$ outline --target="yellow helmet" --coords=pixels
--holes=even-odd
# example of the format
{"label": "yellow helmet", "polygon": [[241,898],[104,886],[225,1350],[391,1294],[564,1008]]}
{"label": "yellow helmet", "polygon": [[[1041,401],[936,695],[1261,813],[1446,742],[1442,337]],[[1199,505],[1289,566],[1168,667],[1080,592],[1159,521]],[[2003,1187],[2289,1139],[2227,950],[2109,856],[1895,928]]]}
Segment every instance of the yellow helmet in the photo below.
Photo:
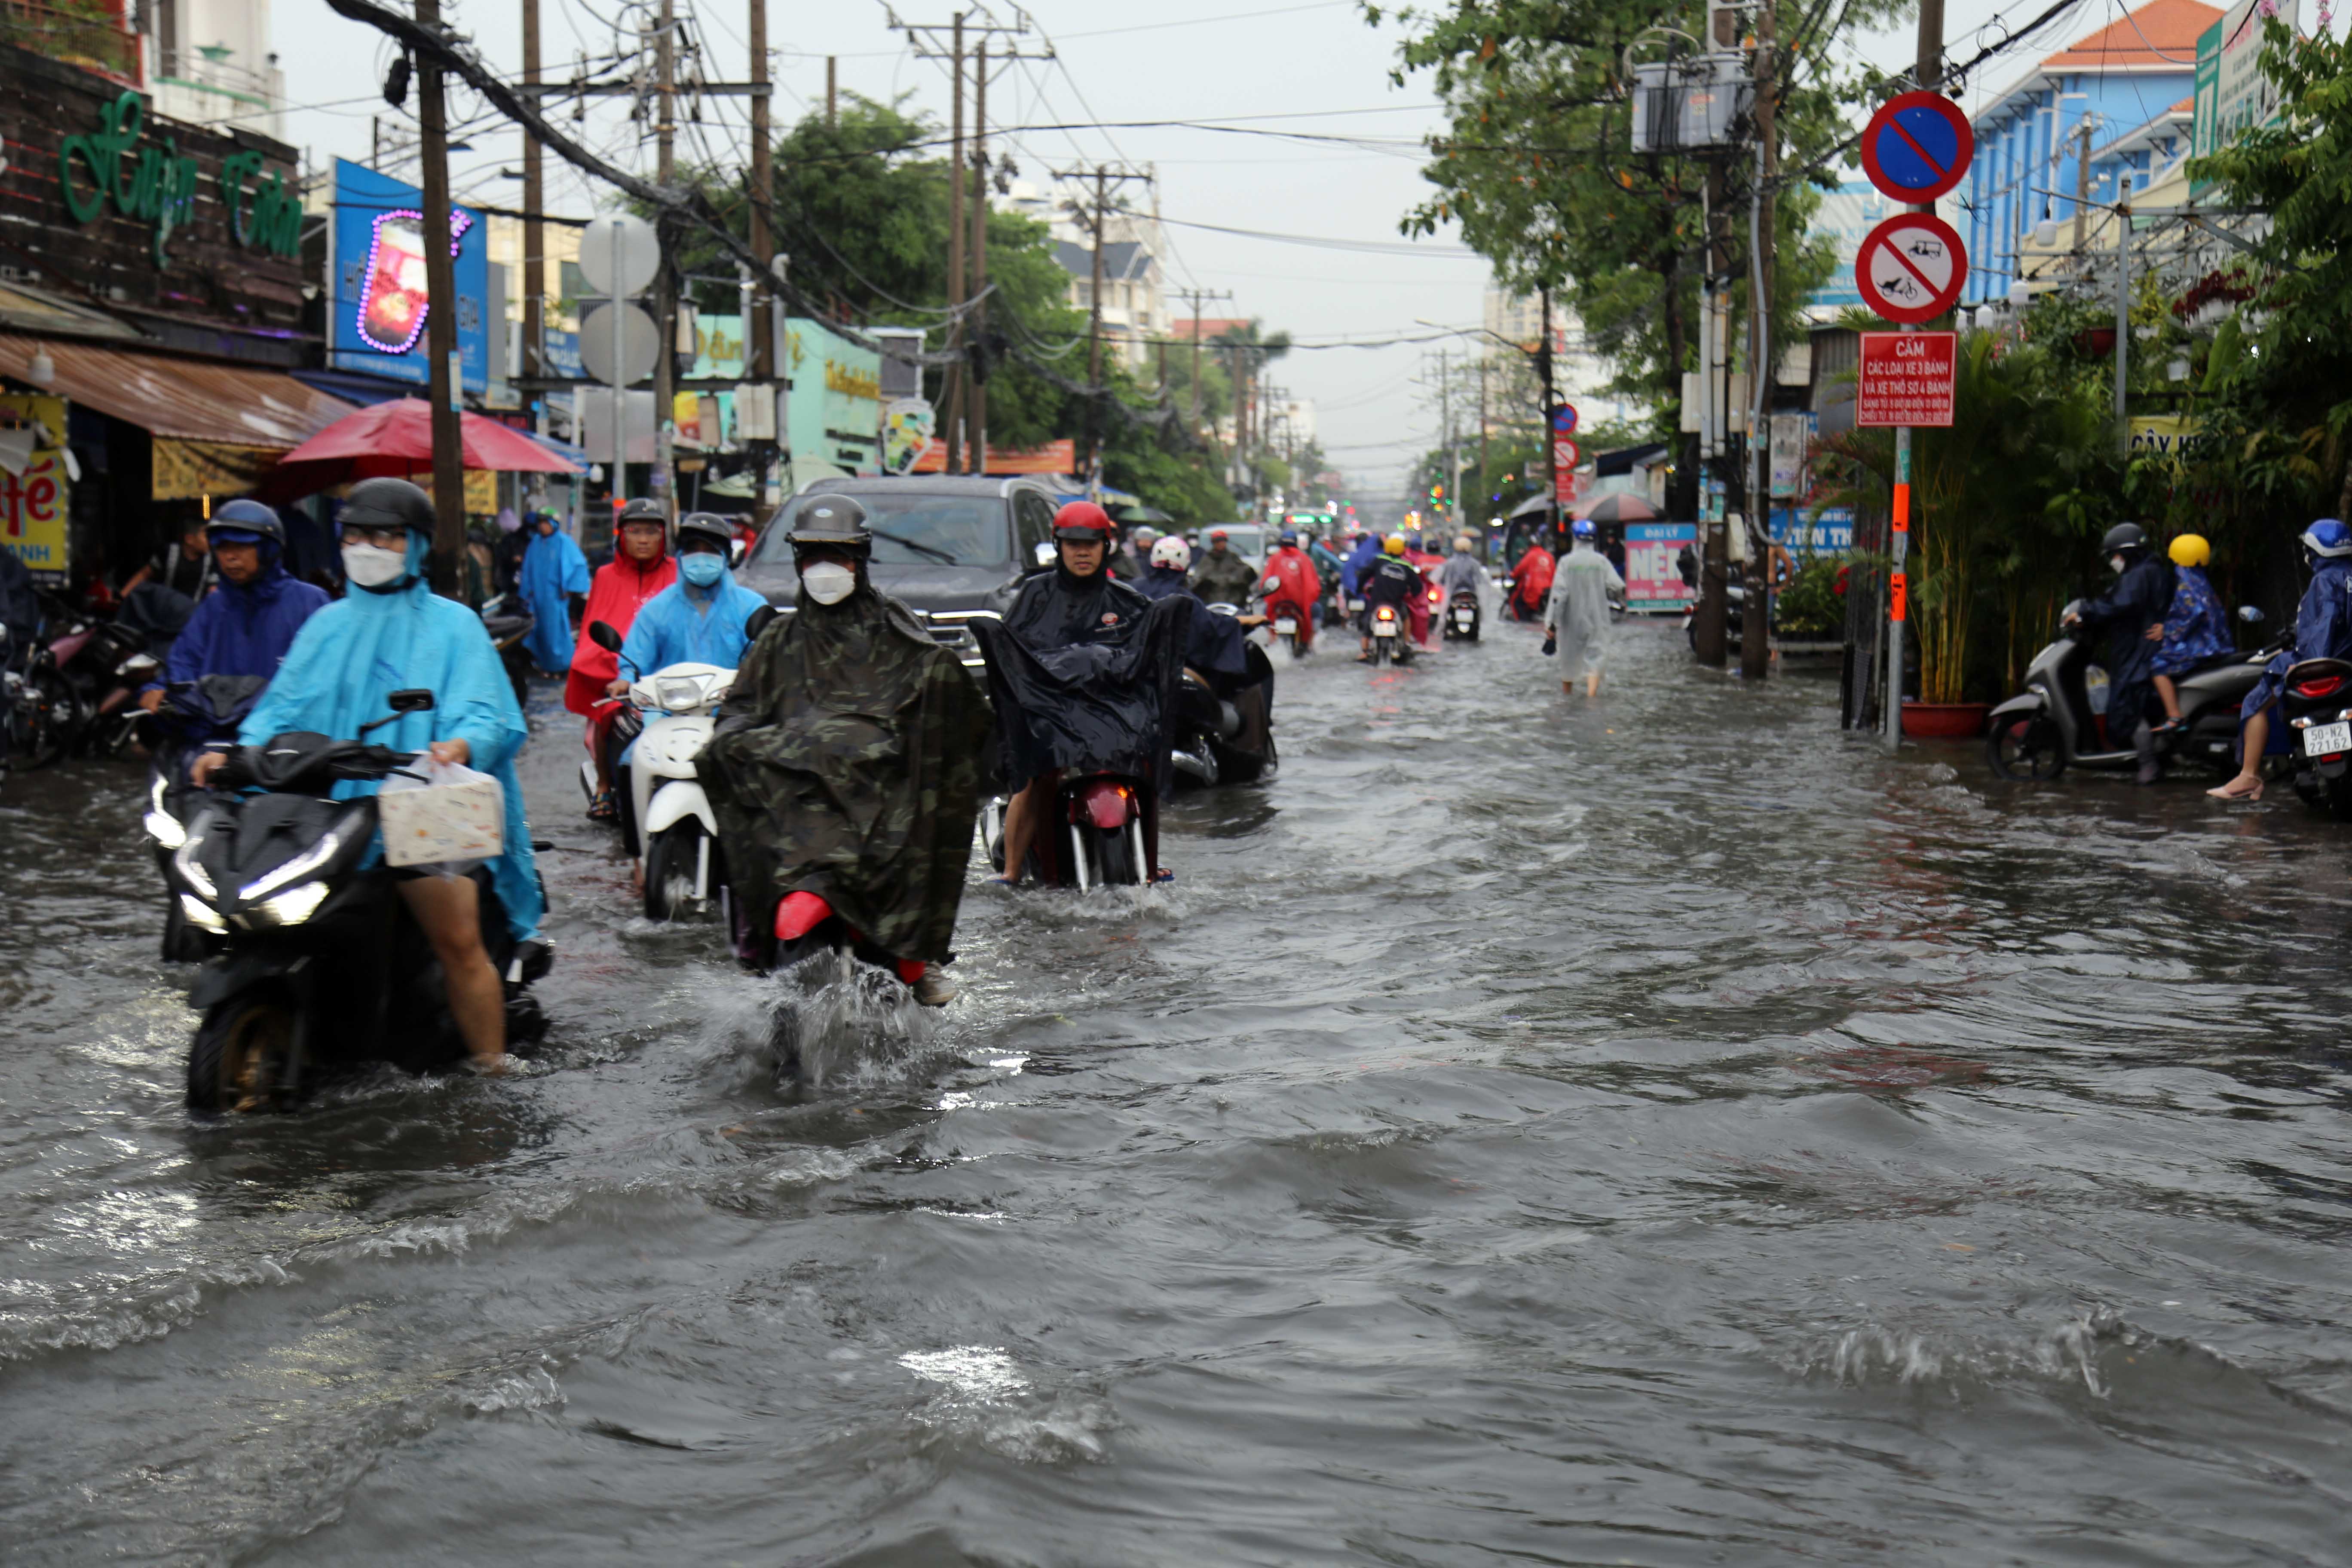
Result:
{"label": "yellow helmet", "polygon": [[1391,533],[1386,537],[1383,542],[1383,550],[1386,554],[1392,556],[1402,556],[1406,550],[1406,542],[1402,533]]}
{"label": "yellow helmet", "polygon": [[2182,534],[2173,539],[2168,548],[2168,555],[2174,565],[2185,567],[2203,566],[2210,562],[2211,552],[2208,542],[2201,536],[2195,534]]}

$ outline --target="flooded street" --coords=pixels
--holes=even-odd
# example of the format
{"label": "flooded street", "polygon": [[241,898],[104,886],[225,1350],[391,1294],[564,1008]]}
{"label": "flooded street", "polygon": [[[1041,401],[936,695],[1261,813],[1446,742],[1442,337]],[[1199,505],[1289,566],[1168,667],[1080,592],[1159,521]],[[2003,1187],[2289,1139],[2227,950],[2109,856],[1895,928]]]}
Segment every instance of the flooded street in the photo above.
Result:
{"label": "flooded street", "polygon": [[1600,700],[1564,698],[1528,627],[1396,671],[1357,667],[1337,641],[1280,676],[1278,781],[1180,801],[1163,837],[1171,890],[1067,897],[971,884],[961,929],[962,998],[940,1017],[859,1013],[869,1047],[831,1058],[820,1093],[780,1094],[763,1048],[778,983],[742,976],[709,924],[661,929],[636,918],[615,841],[580,816],[577,723],[541,687],[523,765],[555,908],[546,1053],[511,1080],[365,1079],[297,1115],[205,1127],[181,1109],[190,973],[154,962],[162,904],[135,768],[86,763],[12,777],[0,794],[0,1559],[14,1563],[1451,1564],[1492,1563],[2307,1563],[2352,1562],[2352,1162],[2343,953],[2352,840],[2281,792],[2254,810],[2079,775],[2037,789],[1996,785],[1971,742],[1883,751],[1837,731],[1834,685],[1801,671],[1757,694],[1692,665],[1676,628],[1624,627]]}

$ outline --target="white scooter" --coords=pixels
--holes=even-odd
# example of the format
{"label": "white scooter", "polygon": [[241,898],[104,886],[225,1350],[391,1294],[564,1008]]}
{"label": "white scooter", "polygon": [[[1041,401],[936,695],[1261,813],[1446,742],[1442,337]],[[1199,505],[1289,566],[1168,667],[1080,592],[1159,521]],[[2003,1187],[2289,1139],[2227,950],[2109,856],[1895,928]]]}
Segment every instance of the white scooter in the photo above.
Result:
{"label": "white scooter", "polygon": [[[737,671],[704,663],[682,661],[641,677],[629,686],[625,698],[645,721],[624,768],[637,835],[644,910],[648,920],[667,921],[710,910],[727,879],[715,816],[697,772],[696,762],[716,730],[716,710],[730,688]],[[606,623],[597,622],[589,629],[592,639],[617,653],[622,638]]]}

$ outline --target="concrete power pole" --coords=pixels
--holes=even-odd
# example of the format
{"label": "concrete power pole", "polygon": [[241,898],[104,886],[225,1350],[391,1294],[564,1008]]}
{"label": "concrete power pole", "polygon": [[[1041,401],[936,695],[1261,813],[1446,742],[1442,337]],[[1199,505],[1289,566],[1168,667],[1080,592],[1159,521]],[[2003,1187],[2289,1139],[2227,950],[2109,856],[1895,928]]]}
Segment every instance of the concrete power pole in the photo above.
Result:
{"label": "concrete power pole", "polygon": [[1102,311],[1105,235],[1109,186],[1130,180],[1149,180],[1149,174],[1114,171],[1099,164],[1092,170],[1053,171],[1055,179],[1093,179],[1094,194],[1090,216],[1092,239],[1088,338],[1088,391],[1076,467],[1082,479],[1090,473],[1098,450],[1101,421],[1099,408],[1102,393]]}
{"label": "concrete power pole", "polygon": [[967,331],[973,348],[968,416],[967,472],[976,474],[986,473],[986,387],[980,372],[986,352],[986,305],[984,296],[987,286],[986,226],[988,210],[986,135],[986,97],[990,59],[987,41],[983,37],[977,47],[973,77],[972,165],[974,174],[971,226],[971,297],[974,301]]}
{"label": "concrete power pole", "polygon": [[[772,306],[773,279],[772,209],[773,201],[772,154],[769,88],[766,0],[749,0],[748,37],[751,84],[750,181],[747,235],[751,250],[765,265],[752,279],[747,337],[748,379],[756,386],[772,389],[777,380],[774,312]],[[776,453],[775,441],[752,443],[758,496],[754,512],[761,521]]]}
{"label": "concrete power pole", "polygon": [[[649,489],[673,521],[677,516],[673,467],[676,388],[675,344],[678,310],[677,274],[667,234],[663,234],[663,260],[656,279],[656,353],[654,388],[656,447]],[[656,183],[667,190],[675,176],[675,0],[661,0],[656,48]],[[616,435],[616,455],[625,456],[625,418]]]}
{"label": "concrete power pole", "polygon": [[1741,647],[1742,679],[1761,681],[1769,671],[1769,536],[1770,506],[1769,394],[1773,383],[1772,320],[1776,263],[1775,244],[1776,205],[1771,184],[1778,172],[1776,114],[1779,74],[1774,8],[1769,4],[1757,8],[1755,121],[1758,139],[1758,179],[1754,199],[1750,317],[1748,452],[1747,583]]}
{"label": "concrete power pole", "polygon": [[[460,406],[462,377],[457,338],[457,298],[453,261],[446,237],[450,231],[446,98],[442,68],[430,58],[420,54],[416,63],[427,299],[427,349],[433,447],[433,498],[436,518],[431,576],[436,592],[456,598],[466,524]],[[437,0],[416,0],[415,14],[418,26],[437,35],[442,29]]]}
{"label": "concrete power pole", "polygon": [[[527,376],[541,377],[547,374],[543,354],[545,287],[543,226],[543,151],[537,137],[526,127],[523,131],[524,220],[522,370]],[[539,0],[522,0],[523,69],[525,84],[537,85],[541,79]],[[548,428],[545,412],[547,393],[541,389],[533,395],[541,410],[537,427],[544,434]]]}
{"label": "concrete power pole", "polygon": [[[965,233],[963,221],[964,164],[963,137],[964,38],[966,13],[959,12],[952,16],[950,58],[951,95],[947,303],[951,312],[945,346],[950,350],[958,347],[964,329],[960,310],[965,300]],[[943,369],[943,418],[946,433],[946,472],[963,471],[963,375],[961,364],[951,363]]]}

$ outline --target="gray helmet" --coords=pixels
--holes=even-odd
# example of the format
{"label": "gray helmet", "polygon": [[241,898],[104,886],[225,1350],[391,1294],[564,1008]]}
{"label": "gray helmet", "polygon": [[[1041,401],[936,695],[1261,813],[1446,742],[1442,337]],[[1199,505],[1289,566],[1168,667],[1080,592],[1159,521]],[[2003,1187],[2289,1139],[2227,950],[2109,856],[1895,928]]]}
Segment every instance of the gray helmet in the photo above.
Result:
{"label": "gray helmet", "polygon": [[2126,522],[2118,524],[2107,531],[2102,541],[2101,551],[2103,555],[2147,549],[2147,541],[2144,531],[2137,523]]}
{"label": "gray helmet", "polygon": [[615,521],[615,529],[632,522],[652,522],[661,525],[667,531],[668,521],[665,507],[660,503],[645,497],[625,501]]}
{"label": "gray helmet", "polygon": [[843,550],[860,555],[870,552],[872,538],[865,508],[853,498],[837,494],[825,494],[812,497],[799,503],[787,539],[796,551],[819,546]]}
{"label": "gray helmet", "polygon": [[707,512],[690,512],[682,517],[677,523],[676,547],[682,553],[688,540],[698,539],[717,543],[721,553],[731,557],[735,538],[734,529],[725,519]]}
{"label": "gray helmet", "polygon": [[339,525],[373,528],[403,526],[431,538],[436,526],[433,501],[424,489],[409,480],[387,477],[363,479],[352,487],[338,521]]}

